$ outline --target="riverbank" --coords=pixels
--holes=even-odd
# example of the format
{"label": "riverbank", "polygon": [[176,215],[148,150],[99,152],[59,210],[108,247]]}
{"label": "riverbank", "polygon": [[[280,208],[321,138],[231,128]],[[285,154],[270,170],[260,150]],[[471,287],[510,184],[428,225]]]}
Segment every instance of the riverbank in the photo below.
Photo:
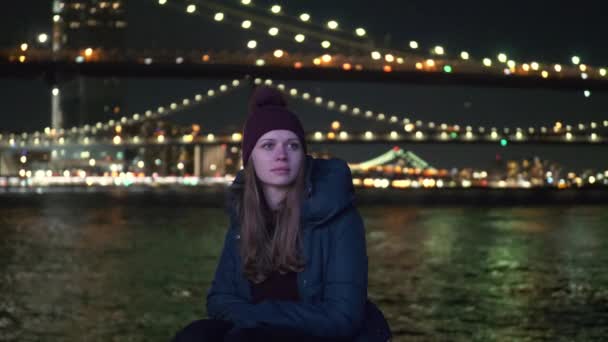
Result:
{"label": "riverbank", "polygon": [[[488,206],[551,205],[608,204],[608,188],[604,187],[559,190],[552,188],[526,189],[451,188],[435,189],[378,189],[356,188],[357,203],[367,205],[407,205],[442,206],[447,205],[470,206]],[[149,205],[222,207],[225,203],[225,185],[200,187],[134,187],[51,187],[29,188],[0,188],[0,206],[29,205],[47,205],[68,202],[73,206],[75,196],[80,205],[98,207],[110,202],[128,205],[137,205],[143,203]]]}

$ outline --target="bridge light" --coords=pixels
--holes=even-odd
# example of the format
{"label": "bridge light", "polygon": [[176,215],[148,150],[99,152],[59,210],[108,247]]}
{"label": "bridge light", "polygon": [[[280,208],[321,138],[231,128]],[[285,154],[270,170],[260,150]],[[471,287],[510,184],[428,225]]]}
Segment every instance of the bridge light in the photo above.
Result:
{"label": "bridge light", "polygon": [[536,71],[539,69],[539,63],[535,62],[532,62],[531,64],[531,68]]}
{"label": "bridge light", "polygon": [[366,30],[362,28],[357,28],[355,31],[356,35],[360,37],[362,37],[366,35]]}
{"label": "bridge light", "polygon": [[329,20],[327,24],[328,28],[333,30],[337,29],[339,25],[338,24],[335,20]]}
{"label": "bridge light", "polygon": [[48,39],[48,35],[45,33],[41,33],[40,35],[39,33],[37,40],[38,38],[38,42],[42,44],[46,43]]}
{"label": "bridge light", "polygon": [[382,54],[381,56],[380,52],[376,51],[372,51],[371,54],[372,59],[374,60],[378,60],[382,58]]}
{"label": "bridge light", "polygon": [[598,137],[598,136],[596,133],[592,133],[590,137],[591,140],[593,141],[597,141]]}
{"label": "bridge light", "polygon": [[409,47],[412,49],[418,49],[419,45],[417,41],[412,40],[412,41],[409,42]]}
{"label": "bridge light", "polygon": [[541,72],[541,76],[544,78],[548,78],[549,74],[546,70],[544,70]]}
{"label": "bridge light", "polygon": [[117,135],[115,137],[114,135],[113,142],[115,145],[119,145],[121,142],[121,137]]}
{"label": "bridge light", "polygon": [[307,13],[302,13],[301,15],[300,13],[299,19],[304,22],[308,22],[310,19],[310,15]]}
{"label": "bridge light", "polygon": [[276,50],[275,50],[273,54],[275,58],[279,58],[283,57],[284,53],[282,50],[278,49]]}
{"label": "bridge light", "polygon": [[507,66],[512,69],[516,67],[516,62],[512,60],[508,60],[507,62]]}
{"label": "bridge light", "polygon": [[323,136],[323,134],[322,133],[317,131],[316,133],[315,131],[314,138],[316,140],[322,140]]}
{"label": "bridge light", "polygon": [[241,3],[244,5],[249,5],[251,4],[251,0],[241,0]]}
{"label": "bridge light", "polygon": [[241,23],[241,27],[244,29],[248,29],[251,28],[252,24],[253,23],[249,20],[245,20]]}
{"label": "bridge light", "polygon": [[365,139],[369,140],[373,139],[374,136],[372,132],[370,131],[366,131],[364,135]]}
{"label": "bridge light", "polygon": [[554,70],[557,72],[561,72],[562,70],[562,66],[559,64],[555,64],[554,66]]}
{"label": "bridge light", "polygon": [[393,55],[391,54],[386,54],[385,57],[386,62],[393,63],[395,59]]}
{"label": "bridge light", "polygon": [[223,20],[224,18],[224,13],[220,12],[219,12],[214,15],[214,20],[219,22]]}
{"label": "bridge light", "polygon": [[575,56],[572,57],[571,60],[573,64],[577,65],[579,64],[581,60],[580,57],[575,55]]}
{"label": "bridge light", "polygon": [[424,137],[423,133],[421,131],[417,131],[415,134],[416,139],[423,139]]}
{"label": "bridge light", "polygon": [[231,137],[232,141],[238,142],[242,140],[242,134],[240,133],[233,133]]}
{"label": "bridge light", "polygon": [[466,60],[468,60],[470,57],[468,52],[464,51],[460,54],[461,59]]}
{"label": "bridge light", "polygon": [[584,64],[580,64],[579,67],[580,71],[584,72],[587,71],[587,66]]}
{"label": "bridge light", "polygon": [[26,43],[22,43],[20,46],[21,51],[25,52],[25,50],[26,52],[28,48],[28,44]]}
{"label": "bridge light", "polygon": [[333,60],[332,59],[331,55],[327,54],[324,54],[321,58],[324,63],[329,63]]}
{"label": "bridge light", "polygon": [[321,43],[322,48],[326,49],[330,47],[331,46],[331,42],[330,42],[326,40]]}
{"label": "bridge light", "polygon": [[305,36],[302,34],[298,34],[293,38],[297,41],[295,42],[301,43],[305,40]]}
{"label": "bridge light", "polygon": [[342,140],[347,140],[348,138],[348,133],[345,131],[343,131],[339,133],[339,138]]}
{"label": "bridge light", "polygon": [[601,68],[599,71],[600,76],[605,77],[607,74],[607,70],[605,68]]}
{"label": "bridge light", "polygon": [[281,12],[281,6],[279,5],[273,5],[271,8],[271,12],[275,14],[277,14]]}
{"label": "bridge light", "polygon": [[275,27],[271,27],[268,31],[268,34],[272,36],[274,36],[278,35],[279,31],[279,29]]}
{"label": "bridge light", "polygon": [[503,63],[507,62],[507,55],[504,53],[499,53],[497,57],[498,57],[499,62]]}
{"label": "bridge light", "polygon": [[484,66],[488,67],[492,66],[492,60],[489,58],[484,58],[483,61]]}
{"label": "bridge light", "polygon": [[425,63],[426,63],[427,67],[431,67],[431,68],[435,66],[435,61],[432,59],[427,59]]}
{"label": "bridge light", "polygon": [[572,133],[568,132],[566,134],[566,138],[568,141],[572,140],[573,136]]}
{"label": "bridge light", "polygon": [[193,14],[196,10],[196,5],[192,4],[188,5],[186,9],[187,13]]}
{"label": "bridge light", "polygon": [[443,55],[445,52],[444,48],[441,46],[435,46],[434,50],[433,50],[435,54],[439,55]]}

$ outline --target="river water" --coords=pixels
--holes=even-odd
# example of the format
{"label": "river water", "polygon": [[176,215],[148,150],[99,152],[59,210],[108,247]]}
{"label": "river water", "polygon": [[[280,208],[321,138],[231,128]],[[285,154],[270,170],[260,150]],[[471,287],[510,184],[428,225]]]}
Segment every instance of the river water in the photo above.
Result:
{"label": "river water", "polygon": [[[373,206],[360,206],[366,226],[369,259],[369,295],[385,312],[397,341],[602,341],[608,338],[608,206],[505,207],[447,206],[420,207],[407,205]],[[0,207],[0,341],[167,341],[182,325],[205,315],[204,298],[215,268],[228,220],[221,208],[192,205],[139,201],[82,200],[77,196],[57,200],[41,195],[36,201]]]}

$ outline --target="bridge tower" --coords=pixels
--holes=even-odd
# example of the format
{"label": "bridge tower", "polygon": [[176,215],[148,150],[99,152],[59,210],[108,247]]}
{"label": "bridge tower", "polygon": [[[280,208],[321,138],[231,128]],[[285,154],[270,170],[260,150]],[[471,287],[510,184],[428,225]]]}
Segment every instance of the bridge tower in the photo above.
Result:
{"label": "bridge tower", "polygon": [[[111,49],[124,49],[126,45],[126,5],[124,0],[53,0],[53,23],[52,48],[54,55],[58,57],[68,51],[78,51],[84,59],[88,58],[93,59],[99,54],[111,53]],[[106,121],[113,117],[122,116],[125,111],[123,100],[125,91],[125,86],[120,80],[113,78],[94,79],[58,72],[49,76],[52,88],[51,97],[51,104],[52,112],[51,119],[53,128],[69,128],[86,124],[93,124],[99,121]]]}

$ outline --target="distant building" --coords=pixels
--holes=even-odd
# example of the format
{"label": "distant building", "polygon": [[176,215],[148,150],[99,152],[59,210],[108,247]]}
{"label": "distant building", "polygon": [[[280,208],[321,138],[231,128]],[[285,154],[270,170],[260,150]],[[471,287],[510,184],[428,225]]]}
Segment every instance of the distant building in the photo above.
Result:
{"label": "distant building", "polygon": [[[96,54],[109,53],[115,49],[123,50],[126,45],[126,34],[125,29],[127,25],[124,0],[107,1],[99,0],[53,0],[53,52],[58,55],[67,51],[79,51],[83,58],[88,59],[94,58]],[[54,80],[57,90],[53,96],[52,123],[53,128],[68,128],[104,121],[123,116],[125,112],[124,98],[126,90],[123,81],[113,78],[86,78],[81,76],[65,74],[56,74]]]}

